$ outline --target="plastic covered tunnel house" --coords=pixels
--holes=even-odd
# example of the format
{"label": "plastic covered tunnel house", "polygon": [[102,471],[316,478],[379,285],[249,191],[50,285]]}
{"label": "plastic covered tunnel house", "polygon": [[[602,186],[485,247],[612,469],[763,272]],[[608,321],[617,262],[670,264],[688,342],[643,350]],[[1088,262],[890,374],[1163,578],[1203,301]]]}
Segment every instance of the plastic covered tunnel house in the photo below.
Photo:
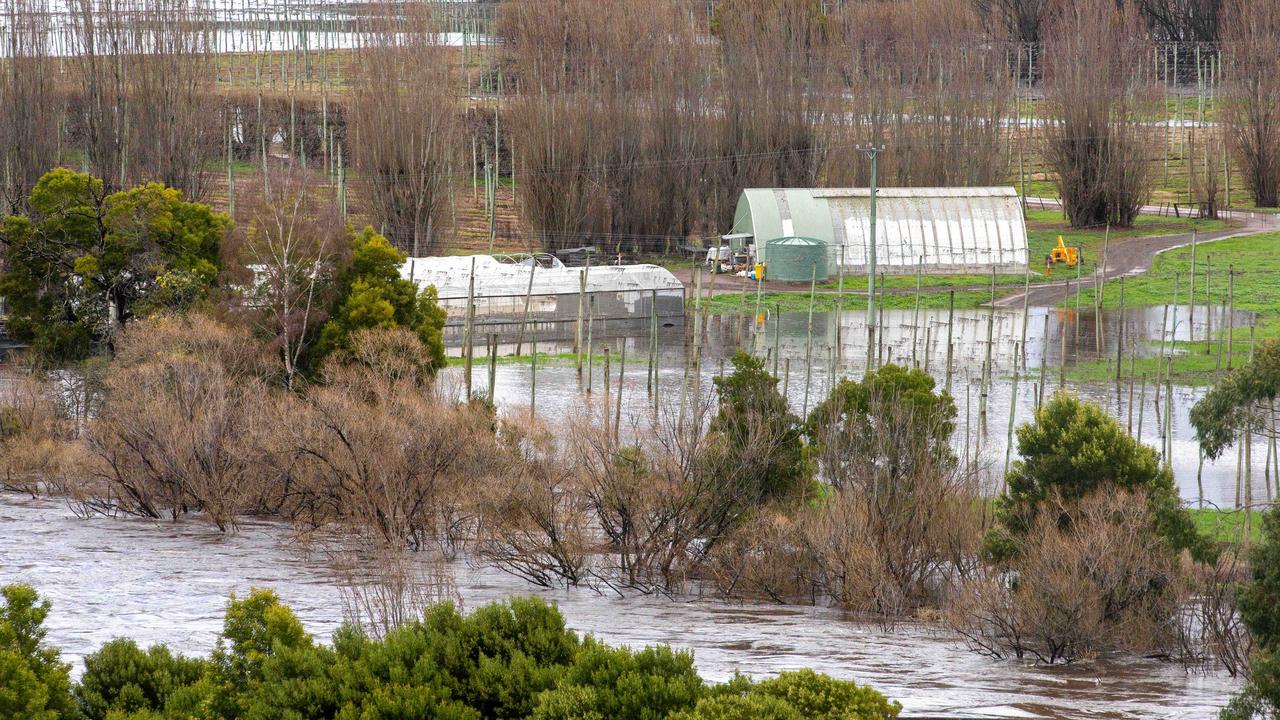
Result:
{"label": "plastic covered tunnel house", "polygon": [[414,282],[421,288],[436,287],[441,305],[447,312],[446,333],[455,332],[465,324],[468,297],[474,297],[476,325],[486,333],[508,334],[518,332],[522,325],[554,333],[567,327],[571,333],[582,305],[584,319],[590,319],[597,329],[624,322],[648,323],[655,319],[664,326],[684,316],[684,285],[665,268],[650,264],[567,267],[552,255],[538,254],[518,256],[494,256],[484,255],[410,258],[401,268],[401,276]]}
{"label": "plastic covered tunnel house", "polygon": [[[1020,200],[1012,187],[981,187],[977,188],[880,188],[877,192],[876,272],[888,274],[914,274],[918,269],[925,274],[1024,273],[1028,262],[1027,234]],[[760,259],[769,267],[765,277],[776,277],[769,253],[771,241],[798,236],[826,243],[828,273],[866,274],[869,260],[870,216],[870,191],[865,188],[828,189],[745,189],[736,208],[733,235],[752,237]],[[812,266],[801,279],[808,280]]]}

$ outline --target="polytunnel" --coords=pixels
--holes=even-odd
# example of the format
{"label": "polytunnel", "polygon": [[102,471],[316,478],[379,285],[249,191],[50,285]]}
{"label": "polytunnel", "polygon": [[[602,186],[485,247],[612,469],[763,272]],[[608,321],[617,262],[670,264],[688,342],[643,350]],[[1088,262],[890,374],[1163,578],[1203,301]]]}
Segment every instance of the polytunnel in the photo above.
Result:
{"label": "polytunnel", "polygon": [[664,324],[684,314],[684,286],[670,271],[655,265],[606,265],[568,268],[550,255],[525,256],[520,258],[475,255],[465,256],[409,258],[401,268],[402,277],[413,281],[421,290],[433,285],[447,314],[447,327],[464,325],[468,298],[473,296],[476,326],[485,326],[485,332],[501,333],[517,331],[522,326],[534,327],[576,322],[581,311],[583,318],[594,322],[657,321]]}
{"label": "polytunnel", "polygon": [[[1020,199],[1012,187],[882,188],[877,190],[876,272],[890,274],[959,274],[1023,273],[1028,263],[1027,233]],[[870,191],[866,188],[792,189],[745,189],[739,199],[732,233],[751,236],[763,262],[768,263],[768,242],[798,234],[827,242],[829,272],[836,274],[842,265],[846,274],[866,274],[869,265]]]}

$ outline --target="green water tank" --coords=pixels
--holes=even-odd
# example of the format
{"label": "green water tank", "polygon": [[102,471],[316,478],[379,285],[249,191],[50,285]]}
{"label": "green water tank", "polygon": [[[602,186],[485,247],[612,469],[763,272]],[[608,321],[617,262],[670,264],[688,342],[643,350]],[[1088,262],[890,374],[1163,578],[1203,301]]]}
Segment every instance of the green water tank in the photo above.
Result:
{"label": "green water tank", "polygon": [[828,260],[827,245],[824,241],[814,238],[793,236],[776,239],[766,242],[764,258],[766,264],[765,279],[793,282],[808,281],[814,277],[815,269],[817,282],[822,282],[828,280]]}

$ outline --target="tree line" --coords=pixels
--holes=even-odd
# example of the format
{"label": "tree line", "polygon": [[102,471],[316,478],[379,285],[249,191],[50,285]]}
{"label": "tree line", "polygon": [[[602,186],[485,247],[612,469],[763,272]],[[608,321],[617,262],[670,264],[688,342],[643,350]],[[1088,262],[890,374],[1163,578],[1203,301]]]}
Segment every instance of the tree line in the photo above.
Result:
{"label": "tree line", "polygon": [[[480,58],[444,45],[428,5],[372,7],[351,21],[341,77],[328,78],[328,61],[290,70],[282,89],[264,79],[274,55],[219,56],[208,8],[201,3],[150,0],[121,13],[111,0],[80,3],[56,29],[44,0],[22,0],[5,7],[10,45],[0,78],[0,147],[5,158],[3,197],[9,212],[21,210],[40,175],[58,163],[90,171],[112,192],[153,180],[181,190],[189,199],[208,200],[225,185],[228,206],[247,163],[264,185],[279,166],[307,168],[310,185],[345,209],[349,185],[353,211],[413,256],[440,252],[456,239],[459,199],[475,193],[483,169],[487,195],[501,182],[510,183],[529,246],[555,249],[595,242],[653,253],[724,231],[742,187],[866,185],[870,166],[860,147],[881,146],[881,186],[1000,185],[1018,179],[1029,156],[1042,157],[1074,225],[1128,224],[1153,189],[1153,149],[1162,148],[1168,113],[1158,79],[1169,77],[1157,45],[1167,40],[1211,37],[1219,41],[1195,67],[1211,66],[1221,101],[1217,125],[1192,149],[1188,171],[1193,199],[1215,209],[1226,154],[1259,207],[1275,207],[1280,178],[1280,125],[1274,116],[1280,76],[1272,48],[1280,41],[1280,20],[1270,5],[1237,0],[1049,1],[896,0],[878,3],[759,0],[624,2],[601,14],[591,3],[529,0],[498,4],[492,32],[501,45]],[[55,56],[47,38],[66,33],[69,55]],[[492,93],[473,98],[473,85]]]}

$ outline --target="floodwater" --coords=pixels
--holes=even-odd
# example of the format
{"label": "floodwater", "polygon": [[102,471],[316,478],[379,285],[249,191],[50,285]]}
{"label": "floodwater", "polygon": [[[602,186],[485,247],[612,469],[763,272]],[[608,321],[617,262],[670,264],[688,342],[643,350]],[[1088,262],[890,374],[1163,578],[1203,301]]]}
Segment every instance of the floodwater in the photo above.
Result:
{"label": "floodwater", "polygon": [[[1202,340],[1209,329],[1223,328],[1228,316],[1224,308],[1173,306],[1102,313],[1101,342],[1093,313],[1044,308],[1030,308],[1024,324],[1022,311],[957,310],[951,326],[951,387],[959,415],[954,443],[960,456],[977,452],[992,490],[1003,476],[1012,404],[1014,428],[1032,419],[1042,380],[1045,397],[1062,387],[1102,406],[1149,444],[1159,449],[1166,401],[1150,377],[1144,390],[1141,378],[1134,379],[1131,399],[1128,371],[1132,357],[1159,356],[1163,340]],[[701,347],[700,389],[706,393],[738,348],[748,349],[775,366],[793,411],[803,415],[828,394],[833,378],[860,376],[866,366],[867,331],[864,312],[814,313],[811,327],[807,313],[784,313],[757,324],[752,317],[720,316],[710,318]],[[611,356],[611,393],[616,393],[621,351],[626,350],[623,417],[642,415],[653,403],[648,389],[649,327],[617,322],[591,326],[595,365],[580,374],[570,359],[543,360],[535,373],[528,364],[497,363],[494,396],[501,410],[527,408],[532,398],[539,415],[565,419],[591,403],[604,403],[602,354],[607,347]],[[1188,413],[1208,388],[1173,385],[1170,407],[1173,471],[1184,501],[1227,507],[1235,506],[1238,462],[1234,447],[1216,461],[1201,461]],[[896,362],[926,370],[944,387],[947,373],[947,310],[886,310],[878,343],[879,362]],[[662,402],[677,403],[683,388],[692,393],[693,379],[686,380],[693,320],[685,327],[664,327],[658,333],[658,393]],[[1076,363],[1101,359],[1114,364],[1120,357],[1124,381],[1073,382],[1068,371]],[[574,325],[567,322],[539,339],[538,353],[572,353]],[[1253,499],[1269,498],[1264,473],[1267,444],[1259,437],[1253,444]],[[488,372],[483,347],[476,348],[472,391],[488,391]],[[990,334],[992,378],[985,401],[982,397],[982,370]],[[499,338],[498,357],[516,352],[511,338]],[[1249,316],[1238,311],[1233,324],[1247,338]],[[454,366],[447,371],[446,380],[463,385],[464,369]],[[530,339],[524,338],[522,353],[530,353]]]}
{"label": "floodwater", "polygon": [[[572,629],[633,646],[663,642],[695,651],[699,671],[710,680],[723,680],[737,672],[760,676],[805,666],[871,685],[903,703],[908,717],[1201,718],[1213,716],[1239,684],[1222,673],[1189,673],[1175,665],[1137,658],[1049,668],[997,661],[972,652],[936,626],[906,623],[890,628],[831,609],[730,603],[698,598],[615,597],[586,590],[541,590],[499,571],[458,562],[449,567],[459,597],[466,608],[515,594],[539,594],[558,603]],[[53,602],[48,637],[75,661],[119,634],[147,643],[169,642],[179,651],[204,654],[211,650],[228,594],[256,587],[273,587],[317,636],[327,638],[342,617],[342,601],[324,558],[304,553],[283,524],[249,519],[235,535],[221,535],[200,522],[165,523],[124,518],[77,518],[61,501],[0,494],[0,582],[29,581]],[[1222,328],[1226,312],[1197,308],[1193,325],[1185,308],[1157,308],[1101,317],[1101,344],[1092,317],[1057,310],[1005,311],[958,311],[952,326],[952,388],[961,417],[956,437],[958,453],[980,452],[992,490],[1002,473],[1011,403],[1015,424],[1029,419],[1043,366],[1047,393],[1058,387],[1059,367],[1099,357],[1154,355],[1170,331],[1180,339],[1204,338],[1206,321]],[[820,401],[834,377],[860,375],[865,365],[866,326],[861,313],[768,316],[758,328],[752,318],[712,317],[701,345],[700,387],[705,391],[736,348],[745,347],[778,364],[792,408],[799,413]],[[1172,401],[1173,466],[1184,499],[1230,506],[1235,500],[1235,454],[1206,465],[1197,485],[1197,453],[1187,414],[1204,389],[1175,386]],[[946,312],[905,310],[884,314],[880,359],[918,365],[945,383],[947,363]],[[604,400],[600,363],[580,375],[569,361],[547,359],[536,371],[536,409],[547,418],[561,419]],[[601,323],[590,328],[594,353],[611,348],[614,393],[621,349],[625,348],[624,414],[643,416],[652,402],[646,388],[649,328]],[[677,403],[685,382],[688,327],[663,327],[658,334],[658,398]],[[524,363],[497,363],[495,400],[507,412],[528,407],[534,372]],[[1130,423],[1128,385],[1100,382],[1067,386]],[[1159,433],[1153,388],[1148,386],[1144,403],[1133,409],[1133,424],[1154,444]],[[568,352],[574,328],[570,325],[539,334],[540,353]],[[983,432],[979,409],[988,333],[993,377]],[[1266,447],[1255,447],[1255,499],[1265,495],[1261,469]],[[486,391],[488,370],[481,356],[473,372],[473,390]],[[450,367],[443,380],[461,388],[463,369]],[[499,344],[499,355],[516,350],[508,337]]]}
{"label": "floodwater", "polygon": [[[711,600],[605,596],[586,590],[541,591],[499,571],[472,568],[460,561],[452,567],[462,605],[468,608],[515,594],[537,594],[557,603],[573,630],[592,633],[610,643],[637,646],[662,642],[695,651],[698,670],[706,678],[722,682],[736,671],[759,677],[804,666],[871,685],[904,704],[906,716],[976,718],[1207,718],[1236,690],[1236,682],[1220,673],[1189,673],[1174,665],[1139,659],[1061,667],[1036,667],[993,660],[972,652],[937,628],[909,623],[887,628],[829,609],[768,605],[736,605]],[[207,653],[212,647],[228,594],[262,586],[275,589],[311,632],[326,639],[340,620],[342,603],[324,561],[302,554],[282,524],[250,519],[235,535],[223,535],[198,522],[167,523],[134,519],[77,518],[59,501],[0,494],[0,583],[19,581],[33,583],[54,606],[47,622],[49,637],[75,663],[113,636],[129,636],[145,645],[163,641],[185,653]]]}

